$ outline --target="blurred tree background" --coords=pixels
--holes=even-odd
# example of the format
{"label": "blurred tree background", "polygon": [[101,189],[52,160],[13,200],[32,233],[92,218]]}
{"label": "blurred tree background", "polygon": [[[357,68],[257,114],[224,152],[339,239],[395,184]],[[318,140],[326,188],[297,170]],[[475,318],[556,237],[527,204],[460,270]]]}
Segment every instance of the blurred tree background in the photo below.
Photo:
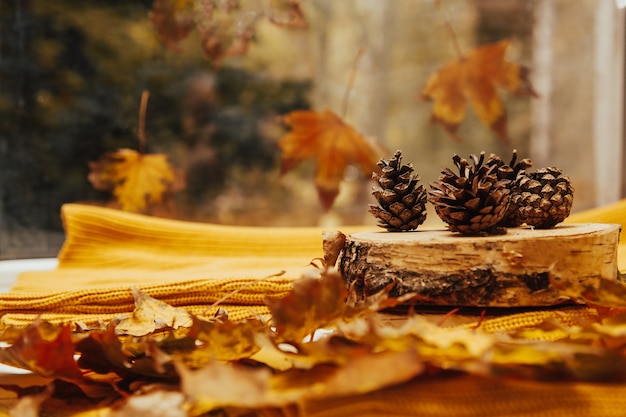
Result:
{"label": "blurred tree background", "polygon": [[149,151],[169,154],[172,164],[186,173],[186,188],[177,195],[179,210],[168,215],[187,219],[217,220],[211,202],[225,187],[230,177],[246,174],[249,181],[262,172],[275,170],[278,156],[274,141],[262,127],[278,115],[294,109],[309,107],[308,96],[310,82],[306,80],[274,80],[262,71],[254,72],[235,67],[214,68],[197,45],[197,39],[189,39],[182,47],[185,52],[174,52],[160,45],[148,17],[153,1],[134,1],[8,0],[0,3],[0,77],[1,81],[0,98],[0,257],[11,257],[11,251],[30,246],[33,256],[48,256],[57,249],[63,234],[59,211],[61,204],[78,201],[105,204],[110,196],[94,190],[87,180],[88,162],[97,160],[103,153],[121,148],[137,149],[137,116],[142,89],[151,92],[146,119]]}
{"label": "blurred tree background", "polygon": [[[146,115],[147,152],[165,153],[183,177],[185,188],[171,196],[171,204],[149,214],[190,220],[231,224],[286,226],[335,225],[373,222],[366,209],[371,200],[369,179],[348,168],[340,193],[330,213],[322,213],[312,178],[315,164],[308,162],[281,178],[277,142],[286,131],[278,117],[295,109],[341,109],[357,50],[364,50],[350,93],[345,120],[365,136],[379,139],[391,153],[402,148],[405,162],[412,162],[425,183],[436,179],[442,166],[450,165],[453,152],[466,157],[484,150],[506,156],[515,148],[522,157],[530,157],[539,165],[557,165],[571,177],[576,191],[574,210],[595,205],[601,164],[590,158],[580,163],[581,149],[592,156],[605,136],[595,105],[599,83],[596,44],[606,22],[598,11],[607,0],[579,0],[573,8],[568,0],[300,0],[107,0],[2,0],[0,8],[0,259],[55,256],[64,239],[59,211],[63,203],[74,202],[108,205],[111,195],[95,190],[88,180],[89,162],[120,148],[138,149],[138,111],[143,90],[151,92]],[[513,40],[508,58],[530,68],[533,81],[541,86],[538,99],[522,99],[504,93],[511,143],[500,141],[470,111],[458,131],[463,142],[453,142],[440,126],[430,123],[432,104],[417,99],[427,79],[445,63],[457,58],[446,22],[452,27],[462,53],[482,44],[504,39]],[[242,55],[223,56],[226,46],[217,42],[213,28],[180,32],[183,21],[166,21],[164,26],[155,25],[155,9],[193,3],[197,14],[187,22],[203,29],[202,8],[209,4],[242,5],[231,28],[247,48]],[[171,42],[169,48],[162,42],[165,29]]]}

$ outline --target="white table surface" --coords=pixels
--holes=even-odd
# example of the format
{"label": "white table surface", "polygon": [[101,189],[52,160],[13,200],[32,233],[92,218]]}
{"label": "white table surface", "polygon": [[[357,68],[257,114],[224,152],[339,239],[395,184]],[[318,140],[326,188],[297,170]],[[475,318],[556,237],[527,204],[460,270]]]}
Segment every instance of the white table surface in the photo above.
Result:
{"label": "white table surface", "polygon": [[20,273],[26,271],[38,271],[51,270],[56,268],[58,264],[57,258],[43,258],[39,259],[24,259],[0,261],[0,293],[7,293]]}
{"label": "white table surface", "polygon": [[[5,293],[9,291],[11,287],[15,282],[19,274],[26,271],[42,271],[55,269],[58,264],[57,258],[43,258],[39,259],[24,259],[0,261],[0,293]],[[29,372],[12,367],[0,364],[0,379],[5,379],[9,376],[12,376],[12,381],[18,378],[17,375],[29,376]]]}

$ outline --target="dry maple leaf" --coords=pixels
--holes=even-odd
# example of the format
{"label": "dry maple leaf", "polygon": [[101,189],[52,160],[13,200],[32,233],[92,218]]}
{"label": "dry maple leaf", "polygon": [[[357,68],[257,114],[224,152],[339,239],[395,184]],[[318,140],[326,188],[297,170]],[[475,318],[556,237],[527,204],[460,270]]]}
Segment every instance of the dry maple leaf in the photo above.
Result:
{"label": "dry maple leaf", "polygon": [[8,348],[0,350],[0,362],[30,370],[42,376],[53,377],[69,381],[82,379],[82,373],[74,359],[74,343],[72,337],[71,326],[56,327],[37,320],[25,329],[20,337]]}
{"label": "dry maple leaf", "polygon": [[193,15],[190,12],[191,0],[155,0],[149,15],[150,22],[155,26],[159,40],[169,48],[173,50],[179,51],[179,42],[187,36],[194,27]]}
{"label": "dry maple leaf", "polygon": [[[149,417],[189,417],[184,404],[185,398],[183,393],[163,390],[153,390],[141,395],[135,395],[131,396],[124,402],[122,406],[114,410],[108,417],[134,417],[138,416]],[[104,417],[103,415],[95,415],[92,417]],[[82,417],[91,417],[87,415],[81,416]]]}
{"label": "dry maple leaf", "polygon": [[282,121],[292,129],[277,143],[282,151],[281,160],[281,173],[286,173],[305,160],[312,158],[316,158],[316,169],[315,182],[320,200],[324,209],[328,210],[332,205],[339,191],[346,167],[352,164],[358,165],[364,174],[370,176],[371,172],[378,169],[376,164],[380,158],[380,151],[375,144],[367,140],[350,125],[345,122],[331,110],[325,109],[320,112],[305,110],[294,111],[282,117]]}
{"label": "dry maple leaf", "polygon": [[307,399],[320,398],[328,398],[367,393],[383,387],[401,383],[421,374],[425,369],[424,364],[414,350],[375,352],[365,352],[357,346],[351,349],[358,351],[342,366],[321,362],[308,369],[292,369],[275,374],[265,367],[251,367],[235,363],[227,363],[212,361],[199,370],[190,370],[177,363],[177,370],[181,377],[181,390],[189,400],[190,415],[201,415],[223,407],[245,407],[251,409],[287,406]]}
{"label": "dry maple leaf", "polygon": [[502,88],[520,96],[528,96],[537,97],[537,93],[533,89],[528,78],[528,69],[518,64],[510,62],[505,59],[505,54],[510,44],[509,39],[481,46],[464,56],[446,64],[431,76],[421,93],[423,99],[434,101],[432,116],[433,121],[441,124],[456,142],[460,140],[456,134],[456,130],[465,118],[468,99],[480,121],[491,128],[505,142],[509,142],[506,120],[506,110],[496,88]]}
{"label": "dry maple leaf", "polygon": [[220,66],[225,57],[237,55],[244,55],[247,51],[249,43],[253,35],[253,24],[257,14],[250,10],[243,10],[239,3],[234,1],[196,0],[155,0],[149,15],[151,23],[155,26],[159,40],[166,46],[175,51],[180,51],[179,43],[195,29],[199,36],[201,47],[206,57],[210,58],[215,66]]}
{"label": "dry maple leaf", "polygon": [[206,57],[210,59],[215,67],[221,67],[224,58],[246,54],[254,34],[254,25],[259,14],[252,10],[245,10],[237,2],[227,1],[225,2],[206,2],[201,6],[202,16],[197,21],[196,28],[198,32],[201,47]]}
{"label": "dry maple leaf", "polygon": [[198,359],[205,359],[205,363],[209,359],[216,359],[222,361],[232,361],[251,357],[260,350],[256,340],[256,335],[264,332],[266,328],[266,324],[256,319],[250,319],[239,322],[233,322],[229,320],[221,321],[207,321],[196,319],[190,333],[196,337],[196,350],[198,354],[194,359],[198,364]]}
{"label": "dry maple leaf", "polygon": [[298,343],[305,337],[317,329],[321,328],[342,316],[346,309],[345,301],[348,293],[341,275],[334,269],[327,269],[321,273],[321,277],[303,276],[294,282],[292,290],[285,296],[279,299],[267,297],[266,303],[272,313],[272,323],[276,328],[276,334],[288,341]]}
{"label": "dry maple leaf", "polygon": [[180,51],[179,43],[193,30],[197,32],[201,47],[206,57],[210,59],[214,66],[219,67],[228,56],[246,55],[250,43],[254,37],[256,21],[265,16],[270,23],[290,29],[298,29],[307,28],[308,24],[297,0],[272,0],[264,14],[261,2],[254,1],[248,2],[242,2],[235,0],[154,0],[149,16],[151,22],[156,29],[158,38],[164,45],[173,50]]}
{"label": "dry maple leaf", "polygon": [[175,329],[179,327],[190,327],[193,322],[192,318],[186,310],[174,307],[166,303],[151,297],[133,286],[132,291],[135,302],[135,309],[131,315],[121,318],[115,327],[116,333],[137,336],[142,336],[153,333],[158,330],[171,328]]}
{"label": "dry maple leaf", "polygon": [[626,312],[626,285],[621,281],[605,279],[600,279],[593,285],[580,283],[576,280],[564,280],[549,273],[550,287],[556,290],[564,297],[568,297],[575,302],[593,307],[600,312],[607,315]]}
{"label": "dry maple leaf", "polygon": [[270,369],[263,367],[253,368],[237,364],[226,363],[213,360],[198,370],[191,370],[177,363],[176,367],[181,379],[181,390],[190,401],[189,407],[191,415],[199,416],[219,408],[230,406],[244,407],[251,408],[281,404],[278,399],[270,397],[272,377],[272,373]]}
{"label": "dry maple leaf", "polygon": [[[269,19],[270,22],[278,26],[294,29],[299,29],[308,28],[309,24],[305,17],[299,2],[298,0],[273,0],[271,3],[273,8],[272,15]],[[282,14],[283,16],[278,16]]]}
{"label": "dry maple leaf", "polygon": [[339,256],[341,251],[344,247],[346,239],[346,235],[339,231],[322,231],[323,251],[324,255],[323,260],[323,265],[328,268],[334,267]]}
{"label": "dry maple leaf", "polygon": [[81,369],[85,370],[86,376],[95,381],[123,386],[129,381],[134,381],[137,389],[141,384],[139,380],[149,382],[153,377],[163,382],[175,380],[176,376],[170,357],[159,348],[164,345],[175,345],[182,351],[189,351],[194,342],[184,338],[175,340],[171,333],[163,338],[158,338],[152,335],[148,337],[132,337],[120,336],[115,333],[115,328],[111,325],[106,330],[89,332],[89,335],[76,343],[76,351],[79,355],[77,362]]}
{"label": "dry maple leaf", "polygon": [[410,349],[399,351],[388,350],[377,352],[365,352],[357,346],[351,349],[355,351],[350,355],[350,359],[340,366],[320,362],[312,368],[307,370],[293,369],[276,375],[273,379],[273,390],[279,394],[285,392],[292,395],[297,394],[301,398],[307,399],[316,398],[320,399],[362,394],[374,391],[381,388],[399,384],[407,381],[423,373],[425,369],[425,364],[414,350]]}
{"label": "dry maple leaf", "polygon": [[104,154],[97,162],[89,162],[90,172],[88,178],[96,190],[111,191],[124,211],[140,212],[145,209],[148,203],[157,203],[161,202],[164,194],[175,181],[174,172],[168,161],[167,155],[161,154],[144,154],[131,149],[120,149],[116,152]]}
{"label": "dry maple leaf", "polygon": [[[204,415],[218,409],[233,410],[238,415],[269,407],[290,407],[314,399],[334,398],[362,394],[401,383],[417,376],[436,380],[444,369],[490,377],[511,377],[538,380],[624,382],[626,377],[626,314],[598,321],[583,322],[574,326],[548,322],[527,329],[551,331],[557,326],[563,335],[553,342],[530,339],[517,329],[487,333],[477,329],[440,327],[425,317],[410,315],[401,322],[390,325],[374,314],[355,316],[343,304],[345,286],[340,275],[331,269],[318,276],[304,276],[289,295],[271,305],[273,331],[262,321],[239,323],[197,321],[182,338],[161,333],[138,337],[119,336],[112,325],[105,331],[92,331],[88,334],[72,335],[69,327],[36,321],[19,335],[12,329],[6,340],[13,340],[13,346],[0,349],[0,362],[19,365],[55,379],[54,397],[63,403],[51,404],[44,395],[43,402],[23,403],[24,408],[50,415],[61,404],[65,412],[84,396],[91,399],[94,415],[119,415],[104,413],[102,404],[115,404],[115,410],[126,409],[122,416],[154,409],[156,416],[163,407],[162,401],[176,408],[175,417],[184,409],[191,415]],[[595,300],[622,306],[625,292],[610,285],[595,293]],[[330,336],[300,341],[305,334],[328,325],[335,330]],[[240,360],[257,351],[261,353],[272,348],[280,360],[257,362],[258,354],[247,360]],[[41,390],[28,391],[0,384],[0,388],[36,396]],[[157,302],[157,310],[170,310]],[[154,307],[152,300],[139,296],[143,300]],[[284,344],[294,348],[277,351]],[[273,367],[278,361],[286,366]],[[296,343],[282,344],[285,339]],[[236,344],[243,340],[244,349]]]}

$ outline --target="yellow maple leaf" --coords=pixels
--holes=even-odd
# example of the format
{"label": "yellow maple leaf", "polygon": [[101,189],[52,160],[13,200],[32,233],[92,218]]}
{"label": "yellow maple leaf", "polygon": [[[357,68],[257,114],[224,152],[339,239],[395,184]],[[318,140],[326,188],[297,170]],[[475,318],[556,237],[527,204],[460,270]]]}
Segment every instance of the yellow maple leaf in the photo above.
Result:
{"label": "yellow maple leaf", "polygon": [[151,297],[137,288],[131,287],[132,293],[135,300],[135,308],[132,314],[126,317],[122,317],[116,325],[115,329],[118,334],[125,334],[135,336],[144,336],[148,334],[152,334],[155,330],[166,328],[190,327],[192,324],[192,317],[183,309],[174,307],[164,302]]}
{"label": "yellow maple leaf", "polygon": [[518,64],[507,61],[505,55],[510,43],[509,39],[480,46],[464,56],[443,66],[430,77],[421,93],[423,99],[433,101],[432,120],[442,125],[455,141],[460,141],[455,132],[465,118],[468,100],[480,121],[495,131],[499,138],[507,142],[509,141],[504,104],[498,93],[497,88],[502,88],[520,96],[538,97],[528,80],[528,69]]}
{"label": "yellow maple leaf", "polygon": [[359,166],[364,174],[370,176],[371,172],[378,169],[376,164],[380,158],[380,152],[374,144],[367,140],[350,125],[346,123],[330,109],[325,109],[320,112],[306,110],[294,111],[284,116],[283,121],[292,129],[277,143],[282,151],[281,160],[281,173],[286,173],[305,160],[312,158],[316,158],[316,169],[315,182],[320,200],[325,210],[330,208],[339,192],[339,188],[344,176],[344,171],[348,165],[355,164]]}
{"label": "yellow maple leaf", "polygon": [[161,202],[164,193],[174,181],[174,173],[165,154],[144,154],[131,149],[120,149],[115,152],[106,154],[97,162],[90,163],[89,179],[95,189],[111,191],[124,211],[139,212],[146,208],[147,204]]}

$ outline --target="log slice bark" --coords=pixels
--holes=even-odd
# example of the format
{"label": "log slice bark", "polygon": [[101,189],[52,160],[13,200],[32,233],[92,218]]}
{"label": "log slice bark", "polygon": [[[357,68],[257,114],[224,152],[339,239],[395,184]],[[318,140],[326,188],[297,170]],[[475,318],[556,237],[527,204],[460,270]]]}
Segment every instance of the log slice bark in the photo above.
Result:
{"label": "log slice bark", "polygon": [[397,297],[414,293],[410,304],[491,307],[549,306],[572,302],[550,287],[550,277],[561,280],[574,280],[576,284],[596,286],[600,279],[618,279],[617,248],[619,241],[620,226],[615,224],[579,223],[560,225],[552,229],[511,228],[505,235],[487,236],[465,236],[442,229],[427,229],[410,232],[392,233],[385,231],[360,232],[348,235],[337,261],[337,265],[348,285],[352,286],[361,300],[393,285],[390,295]]}

